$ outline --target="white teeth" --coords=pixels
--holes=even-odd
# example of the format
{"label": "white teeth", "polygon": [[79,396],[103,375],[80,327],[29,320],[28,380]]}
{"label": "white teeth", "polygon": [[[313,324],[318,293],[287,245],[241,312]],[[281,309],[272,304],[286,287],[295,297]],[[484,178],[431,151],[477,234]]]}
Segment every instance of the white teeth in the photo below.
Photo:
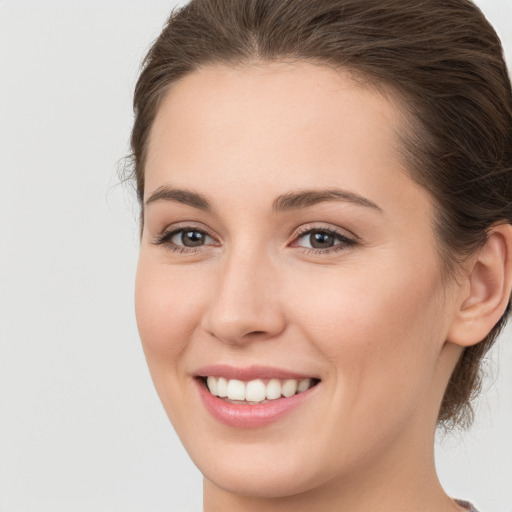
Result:
{"label": "white teeth", "polygon": [[266,399],[266,387],[263,381],[258,379],[251,381],[246,384],[245,399],[252,402],[260,402]]}
{"label": "white teeth", "polygon": [[232,379],[228,381],[227,388],[227,395],[230,400],[245,400],[245,384],[241,381]]}
{"label": "white teeth", "polygon": [[297,380],[293,379],[288,379],[290,380],[286,380],[282,386],[282,393],[285,397],[289,397],[295,395],[297,391],[298,387],[298,385]]}
{"label": "white teeth", "polygon": [[209,376],[207,379],[207,384],[208,388],[212,394],[217,396],[218,394],[218,388],[217,379],[214,377]]}
{"label": "white teeth", "polygon": [[298,385],[297,391],[300,392],[306,391],[310,386],[311,388],[311,379],[307,378],[309,379],[304,379],[299,382]]}
{"label": "white teeth", "polygon": [[267,399],[271,400],[280,398],[282,393],[281,392],[282,390],[280,381],[277,379],[271,379],[268,383],[266,389],[266,395]]}
{"label": "white teeth", "polygon": [[259,403],[269,400],[273,400],[281,398],[281,396],[290,397],[298,393],[304,392],[312,386],[312,379],[308,378],[298,381],[294,379],[278,380],[280,379],[271,379],[266,383],[260,379],[252,380],[248,382],[244,382],[236,379],[227,379],[223,377],[218,377],[208,376],[206,382],[209,389],[212,395],[235,401],[246,401],[252,404]]}
{"label": "white teeth", "polygon": [[[227,381],[225,378],[221,377],[217,379],[217,396],[222,397],[226,397],[227,395]],[[212,394],[214,394],[213,391]]]}

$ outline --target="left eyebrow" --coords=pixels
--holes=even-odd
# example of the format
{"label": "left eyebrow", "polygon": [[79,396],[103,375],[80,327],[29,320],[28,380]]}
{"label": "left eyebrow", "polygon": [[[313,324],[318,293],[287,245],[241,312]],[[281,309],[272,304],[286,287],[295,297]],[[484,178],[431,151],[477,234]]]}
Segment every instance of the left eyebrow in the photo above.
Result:
{"label": "left eyebrow", "polygon": [[382,212],[382,209],[374,202],[362,196],[346,190],[335,188],[330,189],[310,190],[305,190],[287,193],[280,196],[274,201],[272,206],[274,211],[279,212],[304,208],[323,202],[332,201],[342,201],[369,208]]}

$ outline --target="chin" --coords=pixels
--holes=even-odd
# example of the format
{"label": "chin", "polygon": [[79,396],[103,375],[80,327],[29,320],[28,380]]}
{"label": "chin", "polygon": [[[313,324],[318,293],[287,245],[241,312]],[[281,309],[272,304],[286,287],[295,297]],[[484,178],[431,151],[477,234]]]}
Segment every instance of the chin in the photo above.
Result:
{"label": "chin", "polygon": [[206,480],[215,486],[235,495],[248,496],[256,498],[282,498],[296,495],[318,487],[320,482],[312,476],[304,473],[304,464],[297,468],[277,467],[269,463],[265,469],[251,467],[247,464],[240,465],[229,465],[224,462],[217,464],[214,468],[198,466]]}
{"label": "chin", "polygon": [[183,439],[184,445],[193,461],[208,482],[216,487],[233,494],[258,498],[281,498],[296,495],[322,486],[329,478],[327,460],[322,464],[319,458],[316,464],[314,457],[303,451],[298,451],[285,443],[280,446],[273,443],[266,444],[255,442],[244,446],[216,441],[212,442],[213,449],[204,445],[205,438],[201,443],[190,439]]}

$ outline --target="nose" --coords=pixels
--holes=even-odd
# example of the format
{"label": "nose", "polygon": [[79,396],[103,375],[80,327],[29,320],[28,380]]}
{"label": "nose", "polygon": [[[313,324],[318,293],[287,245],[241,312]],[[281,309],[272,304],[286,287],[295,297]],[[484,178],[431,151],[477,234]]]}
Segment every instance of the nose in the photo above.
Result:
{"label": "nose", "polygon": [[209,300],[207,309],[202,319],[202,328],[212,336],[226,343],[233,345],[245,345],[251,341],[275,338],[285,329],[286,320],[279,296],[278,274],[269,257],[248,248],[240,250],[227,255],[219,264],[219,271],[215,278],[214,292]]}

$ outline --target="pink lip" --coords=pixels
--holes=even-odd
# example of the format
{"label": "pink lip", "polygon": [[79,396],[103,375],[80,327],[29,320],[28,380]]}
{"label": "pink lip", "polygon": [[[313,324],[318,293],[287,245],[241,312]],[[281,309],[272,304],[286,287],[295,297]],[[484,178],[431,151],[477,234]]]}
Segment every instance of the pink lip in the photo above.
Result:
{"label": "pink lip", "polygon": [[194,371],[195,376],[207,377],[208,376],[223,377],[229,379],[236,379],[244,381],[248,381],[256,379],[269,379],[273,378],[280,379],[295,379],[299,380],[307,378],[313,378],[316,376],[301,374],[286,370],[263,366],[252,366],[244,368],[237,368],[227,365],[210,365],[199,368],[195,373]]}
{"label": "pink lip", "polygon": [[206,409],[215,419],[228,426],[238,428],[253,428],[262,427],[275,422],[298,407],[310,398],[316,391],[319,386],[318,384],[305,391],[287,398],[285,397],[269,401],[259,405],[250,405],[231,403],[224,400],[211,394],[207,388],[203,380],[196,378],[195,381],[200,397]]}

